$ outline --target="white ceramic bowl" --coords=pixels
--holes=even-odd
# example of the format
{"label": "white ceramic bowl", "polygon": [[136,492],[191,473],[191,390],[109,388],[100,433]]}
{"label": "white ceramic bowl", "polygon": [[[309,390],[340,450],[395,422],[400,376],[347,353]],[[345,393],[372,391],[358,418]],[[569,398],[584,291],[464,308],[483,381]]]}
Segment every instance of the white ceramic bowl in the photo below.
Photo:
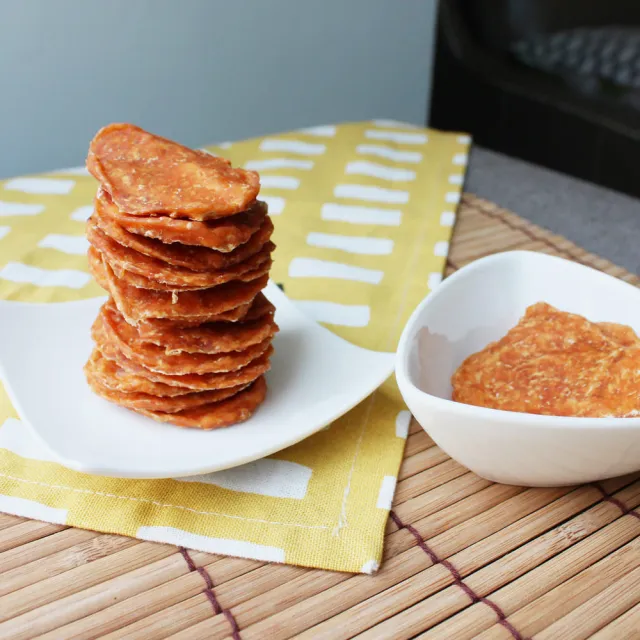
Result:
{"label": "white ceramic bowl", "polygon": [[505,335],[517,322],[529,305],[544,301],[564,311],[580,314],[595,322],[608,321],[629,324],[636,332],[640,332],[640,290],[622,281],[580,264],[538,253],[516,251],[498,254],[473,262],[447,279],[419,305],[407,323],[399,344],[396,371],[399,387],[411,412],[436,443],[453,458],[482,477],[498,482],[531,486],[558,486],[594,481],[640,470],[640,418],[575,418],[543,416],[481,408],[452,402],[450,377],[466,357]]}

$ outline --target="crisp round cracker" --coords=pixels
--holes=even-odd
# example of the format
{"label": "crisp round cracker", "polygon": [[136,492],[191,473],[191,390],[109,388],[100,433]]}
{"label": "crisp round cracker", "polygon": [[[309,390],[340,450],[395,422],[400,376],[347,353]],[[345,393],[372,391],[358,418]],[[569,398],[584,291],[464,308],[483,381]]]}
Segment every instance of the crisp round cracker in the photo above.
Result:
{"label": "crisp round cracker", "polygon": [[272,265],[272,261],[270,258],[256,269],[235,275],[226,273],[222,276],[218,276],[216,281],[209,285],[205,286],[199,286],[195,284],[178,286],[178,283],[164,283],[137,274],[130,271],[121,269],[117,266],[112,266],[115,275],[125,284],[141,289],[147,289],[156,291],[175,292],[197,291],[210,288],[233,281],[240,282],[249,282],[268,274]]}
{"label": "crisp round cracker", "polygon": [[[272,220],[267,216],[263,216],[261,223],[254,233],[248,238],[246,243],[229,252],[224,252],[211,248],[181,244],[168,244],[158,239],[150,238],[130,232],[102,212],[107,208],[102,206],[99,198],[97,198],[92,216],[93,223],[99,227],[103,232],[118,243],[145,255],[179,267],[183,267],[195,271],[206,271],[212,269],[224,269],[245,261],[255,254],[259,252],[270,239],[273,233],[274,227]],[[196,224],[198,223],[181,221],[186,224]]]}
{"label": "crisp round cracker", "polygon": [[243,262],[218,271],[194,271],[170,264],[143,254],[117,242],[103,232],[95,223],[92,216],[87,223],[87,237],[91,245],[99,251],[117,276],[129,285],[141,288],[170,291],[179,289],[192,290],[209,288],[235,280],[249,281],[267,273],[271,265],[271,253],[276,246],[269,241],[261,250]]}
{"label": "crisp round cracker", "polygon": [[124,356],[130,360],[152,371],[172,375],[219,373],[238,370],[264,353],[270,345],[271,341],[269,337],[261,342],[236,351],[212,354],[192,353],[181,352],[168,355],[163,348],[151,343],[140,340],[137,330],[126,322],[122,316],[112,307],[107,304],[102,307],[96,322],[102,321],[102,328],[107,339],[115,343]]}
{"label": "crisp round cracker", "polygon": [[272,345],[260,356],[242,368],[234,371],[219,373],[175,375],[170,375],[152,371],[126,357],[115,342],[108,340],[99,315],[92,327],[92,337],[98,349],[104,357],[115,362],[119,367],[127,372],[156,383],[199,391],[226,388],[250,383],[270,369],[270,357],[274,351]]}
{"label": "crisp round cracker", "polygon": [[196,291],[210,288],[233,281],[244,282],[249,282],[268,274],[273,261],[269,258],[266,262],[253,270],[235,275],[232,273],[226,273],[220,276],[212,276],[212,280],[216,277],[218,279],[206,286],[199,286],[195,284],[178,286],[178,283],[164,283],[111,265],[116,276],[125,284],[141,289],[148,289],[158,291],[173,292]]}
{"label": "crisp round cracker", "polygon": [[198,317],[168,319],[158,319],[150,318],[139,322],[136,326],[142,339],[152,342],[170,344],[175,336],[186,330],[197,329],[201,326],[211,323],[217,326],[228,326],[237,323],[251,322],[259,319],[268,314],[273,316],[275,308],[266,298],[263,293],[259,293],[252,301],[229,311],[218,315],[200,319]]}
{"label": "crisp round cracker", "polygon": [[166,354],[171,355],[184,352],[189,353],[211,354],[222,353],[241,350],[271,338],[277,333],[278,327],[271,312],[253,321],[207,323],[193,327],[176,327],[171,324],[151,335],[140,330],[140,324],[137,328],[138,340],[154,344],[163,349]]}
{"label": "crisp round cracker", "polygon": [[97,381],[103,386],[108,388],[112,391],[130,394],[143,394],[155,397],[175,397],[193,393],[193,389],[154,382],[125,370],[113,360],[108,358],[97,348],[94,348],[90,357],[84,368],[85,374]]}
{"label": "crisp round cracker", "polygon": [[120,352],[112,346],[110,350],[104,352],[105,357],[113,354],[118,364],[123,368],[140,376],[145,377],[150,381],[199,391],[226,388],[249,383],[270,369],[270,357],[273,352],[273,346],[269,347],[265,353],[244,367],[235,371],[217,373],[174,375],[164,374],[152,371],[128,359]]}
{"label": "crisp round cracker", "polygon": [[214,402],[219,402],[231,397],[246,388],[247,384],[225,389],[187,393],[171,397],[156,396],[145,393],[128,393],[116,390],[102,383],[100,379],[93,375],[90,368],[85,368],[88,384],[95,393],[108,401],[130,409],[137,410],[157,411],[167,413],[174,413],[198,407]]}
{"label": "crisp round cracker", "polygon": [[[172,328],[196,327],[209,322],[227,322],[234,323],[249,318],[249,313],[258,299],[264,298],[264,294],[259,293],[253,299],[234,308],[219,314],[206,314],[202,316],[190,316],[186,318],[175,317],[171,319],[161,318],[147,318],[136,323],[143,337],[152,336]],[[91,247],[88,253],[89,268],[99,286],[109,293],[109,286],[99,252]]]}
{"label": "crisp round cracker", "polygon": [[227,399],[219,402],[215,402],[175,413],[166,413],[155,411],[137,410],[137,412],[160,422],[170,423],[176,426],[208,430],[225,427],[244,422],[252,416],[265,399],[267,390],[266,382],[264,377],[260,377],[246,389]]}
{"label": "crisp round cracker", "polygon": [[212,288],[193,291],[171,292],[143,289],[128,285],[116,276],[101,256],[100,259],[90,259],[89,263],[90,271],[100,286],[106,289],[112,296],[119,310],[130,324],[137,324],[141,321],[150,318],[167,318],[187,321],[194,318],[204,322],[208,318],[214,318],[241,305],[251,302],[268,283],[268,276],[265,275],[249,282],[232,281]]}
{"label": "crisp round cracker", "polygon": [[[95,201],[95,211],[103,221],[118,225],[131,234],[159,241],[165,244],[177,244],[208,248],[224,253],[232,252],[249,241],[263,224],[267,211],[267,204],[258,200],[251,204],[246,211],[227,217],[209,221],[196,221],[173,218],[166,216],[135,216],[120,211],[103,189],[99,188]],[[102,229],[110,235],[109,231]],[[181,247],[181,253],[185,251]]]}
{"label": "crisp round cracker", "polygon": [[86,164],[90,173],[97,179],[119,209],[131,215],[143,215],[164,214],[172,217],[205,220],[231,215],[246,210],[255,199],[260,189],[259,175],[255,172],[231,167],[228,161],[202,151],[195,151],[177,143],[145,131],[137,126],[122,123],[109,125],[101,129],[91,142]]}
{"label": "crisp round cracker", "polygon": [[200,317],[196,316],[191,316],[188,318],[175,318],[171,319],[161,318],[148,318],[137,323],[138,328],[142,337],[154,336],[165,331],[169,328],[193,328],[209,322],[233,323],[241,321],[247,316],[248,311],[253,303],[249,302],[221,314]]}

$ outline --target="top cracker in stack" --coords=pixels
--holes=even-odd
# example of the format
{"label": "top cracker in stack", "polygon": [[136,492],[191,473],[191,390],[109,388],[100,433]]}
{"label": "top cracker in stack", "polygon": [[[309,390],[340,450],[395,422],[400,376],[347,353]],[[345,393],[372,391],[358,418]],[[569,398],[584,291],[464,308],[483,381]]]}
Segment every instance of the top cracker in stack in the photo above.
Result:
{"label": "top cracker in stack", "polygon": [[158,420],[181,426],[208,429],[227,426],[248,419],[266,397],[265,375],[273,349],[270,342],[277,331],[273,307],[260,291],[266,286],[271,263],[273,226],[264,203],[256,199],[260,188],[258,173],[232,167],[227,160],[177,144],[129,124],[111,124],[98,132],[90,146],[86,167],[100,183],[93,212],[87,226],[89,267],[96,280],[110,294],[93,325],[92,334],[96,346],[84,370],[93,390],[106,399]]}

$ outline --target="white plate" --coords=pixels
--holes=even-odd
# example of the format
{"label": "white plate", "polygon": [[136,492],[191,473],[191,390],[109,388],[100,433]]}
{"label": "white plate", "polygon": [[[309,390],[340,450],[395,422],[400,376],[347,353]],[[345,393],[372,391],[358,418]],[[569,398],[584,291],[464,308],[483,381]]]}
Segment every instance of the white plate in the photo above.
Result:
{"label": "white plate", "polygon": [[436,443],[454,459],[483,477],[505,483],[538,486],[565,485],[594,481],[640,470],[640,418],[575,418],[544,416],[494,410],[451,402],[451,376],[465,358],[506,334],[518,321],[529,305],[543,300],[564,311],[580,314],[595,322],[608,321],[627,324],[640,333],[640,290],[606,274],[567,260],[531,252],[506,252],[475,261],[446,280],[420,304],[408,322],[399,343],[396,373],[401,392],[410,410]]}
{"label": "white plate", "polygon": [[268,392],[266,401],[248,422],[232,427],[207,432],[161,424],[105,401],[94,394],[87,385],[82,369],[91,351],[90,327],[104,298],[76,302],[41,304],[0,301],[0,376],[14,405],[21,417],[65,466],[84,472],[109,476],[139,478],[163,478],[201,474],[237,466],[268,455],[294,444],[316,432],[351,409],[374,390],[393,372],[395,354],[379,353],[357,347],[339,338],[301,313],[273,283],[264,292],[276,307],[276,317],[280,330],[275,339],[272,369],[267,376]]}

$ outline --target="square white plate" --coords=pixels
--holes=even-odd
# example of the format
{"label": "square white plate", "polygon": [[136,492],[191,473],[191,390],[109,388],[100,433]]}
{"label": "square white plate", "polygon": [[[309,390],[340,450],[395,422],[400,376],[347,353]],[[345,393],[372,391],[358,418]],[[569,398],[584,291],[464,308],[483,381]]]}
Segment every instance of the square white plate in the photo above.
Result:
{"label": "square white plate", "polygon": [[0,376],[15,407],[21,417],[65,466],[84,472],[109,476],[139,478],[162,478],[195,475],[234,467],[268,455],[294,444],[316,432],[351,409],[380,385],[394,370],[394,354],[373,352],[350,344],[308,318],[291,303],[275,284],[270,283],[264,292],[276,307],[276,320],[281,328],[275,339],[271,371],[267,374],[268,392],[266,401],[249,421],[232,427],[205,432],[162,424],[105,401],[94,394],[87,385],[82,369],[92,349],[90,327],[104,299],[100,298],[68,303],[41,304],[0,301]]}
{"label": "square white plate", "polygon": [[475,261],[448,278],[419,305],[406,325],[399,344],[396,374],[400,390],[411,412],[438,445],[461,464],[487,479],[505,483],[538,486],[566,485],[594,481],[640,470],[640,418],[584,418],[558,417],[494,410],[451,401],[451,376],[465,358],[505,335],[519,320],[528,306],[543,300],[563,311],[582,315],[594,322],[610,321],[629,325],[640,334],[640,290],[620,280],[580,264],[539,253],[515,251],[497,254]]}

